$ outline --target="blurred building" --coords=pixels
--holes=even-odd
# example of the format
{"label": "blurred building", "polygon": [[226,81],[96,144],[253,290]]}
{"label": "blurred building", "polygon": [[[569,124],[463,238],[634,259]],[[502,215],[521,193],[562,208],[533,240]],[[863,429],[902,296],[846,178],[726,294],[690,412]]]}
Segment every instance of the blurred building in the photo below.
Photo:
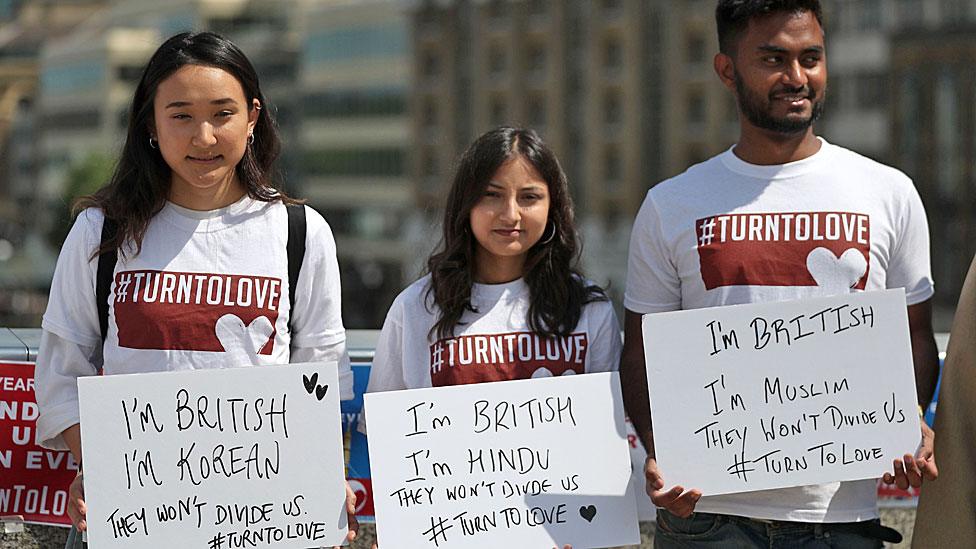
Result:
{"label": "blurred building", "polygon": [[624,286],[627,244],[632,221],[648,187],[728,147],[737,133],[734,104],[713,76],[711,59],[716,47],[711,1],[584,0],[419,1],[412,12],[415,84],[411,107],[414,113],[412,163],[418,203],[441,205],[457,157],[476,136],[493,127],[504,124],[534,127],[553,148],[569,178],[584,239],[584,266],[589,276],[601,283],[611,282],[611,293],[619,298]]}
{"label": "blurred building", "polygon": [[296,117],[298,137],[294,147],[300,155],[300,195],[323,214],[336,235],[343,288],[343,315],[347,328],[379,328],[392,301],[409,280],[408,272],[416,257],[408,238],[414,203],[407,165],[408,152],[411,147],[410,116],[407,107],[411,81],[409,27],[402,0],[334,0],[319,2],[304,13],[300,24],[302,39],[298,78],[292,90],[300,105],[300,116]]}
{"label": "blurred building", "polygon": [[947,310],[954,308],[972,257],[976,248],[976,110],[976,23],[963,24],[937,30],[916,29],[895,34],[892,38],[892,92],[890,112],[892,121],[890,154],[900,167],[913,177],[927,208],[932,243],[933,271],[937,289],[936,304]]}
{"label": "blurred building", "polygon": [[53,252],[40,235],[32,231],[35,211],[31,209],[38,163],[36,105],[36,96],[39,85],[40,53],[45,42],[63,35],[106,5],[106,0],[76,0],[64,1],[42,0],[0,1],[0,325],[32,326],[46,303],[46,289],[55,260]]}

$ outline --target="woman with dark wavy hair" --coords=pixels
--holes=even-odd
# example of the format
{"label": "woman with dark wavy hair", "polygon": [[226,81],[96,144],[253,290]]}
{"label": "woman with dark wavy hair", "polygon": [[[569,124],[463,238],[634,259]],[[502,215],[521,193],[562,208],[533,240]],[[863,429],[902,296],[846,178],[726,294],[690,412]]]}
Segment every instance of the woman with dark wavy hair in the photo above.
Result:
{"label": "woman with dark wavy hair", "polygon": [[[345,333],[340,314],[339,273],[333,234],[320,214],[285,195],[277,186],[274,167],[281,143],[252,63],[233,43],[215,33],[181,33],[165,41],[149,60],[133,97],[125,142],[111,181],[92,195],[77,201],[77,218],[63,245],[52,285],[36,367],[37,441],[45,447],[70,450],[80,464],[81,452],[77,381],[81,376],[217,368],[316,361],[339,363],[340,391],[345,399],[352,397],[352,377],[345,348]],[[71,487],[67,512],[77,529],[86,530],[83,477],[80,472]],[[350,511],[351,532],[357,527]]]}
{"label": "woman with dark wavy hair", "polygon": [[481,135],[461,157],[445,207],[441,248],[428,259],[429,274],[408,287],[394,301],[380,335],[367,391],[379,391],[464,384],[616,370],[621,346],[619,327],[612,306],[602,289],[586,280],[578,271],[579,248],[567,180],[554,154],[532,130],[502,127]]}

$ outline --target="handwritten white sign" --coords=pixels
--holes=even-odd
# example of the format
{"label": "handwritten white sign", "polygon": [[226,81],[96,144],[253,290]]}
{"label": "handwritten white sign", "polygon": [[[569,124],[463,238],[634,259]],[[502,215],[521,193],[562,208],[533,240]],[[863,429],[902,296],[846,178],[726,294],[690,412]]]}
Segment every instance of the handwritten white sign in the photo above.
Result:
{"label": "handwritten white sign", "polygon": [[83,454],[89,538],[94,548],[174,546],[189,549],[227,549],[237,547],[269,547],[292,548],[341,544],[347,530],[337,374],[335,363],[310,364],[92,377],[79,380]]}
{"label": "handwritten white sign", "polygon": [[879,477],[890,468],[893,459],[915,451],[921,439],[904,291],[900,289],[776,303],[744,305],[644,315],[643,330],[657,462],[668,484],[699,488],[708,495]]}
{"label": "handwritten white sign", "polygon": [[617,373],[605,373],[394,392],[365,394],[365,402],[379,544],[403,548],[546,548],[572,543],[576,549],[640,543],[634,495],[630,482],[631,468]]}

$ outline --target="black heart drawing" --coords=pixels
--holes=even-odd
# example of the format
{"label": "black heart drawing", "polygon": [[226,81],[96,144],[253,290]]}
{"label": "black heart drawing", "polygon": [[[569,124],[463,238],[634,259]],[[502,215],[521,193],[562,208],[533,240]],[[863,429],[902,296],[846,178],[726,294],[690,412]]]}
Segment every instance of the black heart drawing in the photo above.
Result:
{"label": "black heart drawing", "polygon": [[316,372],[310,378],[306,375],[303,375],[303,380],[304,386],[308,394],[312,394],[315,389],[317,383],[318,377],[318,373]]}
{"label": "black heart drawing", "polygon": [[316,395],[319,401],[320,400],[321,401],[327,393],[329,388],[328,384],[324,386],[319,385],[315,390]]}
{"label": "black heart drawing", "polygon": [[579,510],[580,516],[589,522],[591,522],[597,513],[597,509],[593,504],[588,506],[581,506]]}

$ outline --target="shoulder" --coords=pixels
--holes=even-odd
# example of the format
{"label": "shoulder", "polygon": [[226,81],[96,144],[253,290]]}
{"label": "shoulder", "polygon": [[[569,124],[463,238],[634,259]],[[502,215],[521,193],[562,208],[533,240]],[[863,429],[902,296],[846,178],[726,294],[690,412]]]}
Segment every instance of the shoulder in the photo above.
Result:
{"label": "shoulder", "polygon": [[87,254],[93,254],[100,244],[102,227],[104,222],[104,214],[100,208],[89,207],[80,212],[75,220],[69,233],[62,246],[62,251],[69,249],[78,248],[82,250]]}
{"label": "shoulder", "polygon": [[717,184],[716,176],[724,171],[724,165],[721,158],[723,153],[688,167],[684,172],[662,181],[652,187],[647,194],[647,198],[658,202],[687,197],[693,199],[695,191]]}
{"label": "shoulder", "polygon": [[914,190],[914,185],[911,178],[897,168],[887,165],[849,149],[836,145],[824,142],[824,146],[829,148],[829,161],[832,169],[858,173],[866,181],[878,182],[904,191]]}
{"label": "shoulder", "polygon": [[422,307],[428,309],[432,307],[433,299],[429,294],[432,279],[430,275],[428,274],[410,284],[398,294],[393,303],[393,307],[406,310]]}

